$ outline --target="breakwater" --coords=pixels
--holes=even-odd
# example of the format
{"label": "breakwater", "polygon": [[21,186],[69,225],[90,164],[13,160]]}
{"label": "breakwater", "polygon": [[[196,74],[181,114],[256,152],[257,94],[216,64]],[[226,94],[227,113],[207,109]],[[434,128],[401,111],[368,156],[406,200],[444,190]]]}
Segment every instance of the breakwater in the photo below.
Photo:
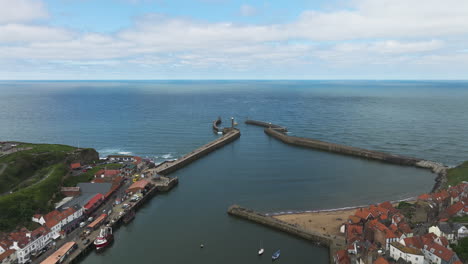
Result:
{"label": "breakwater", "polygon": [[233,128],[225,129],[225,134],[221,137],[187,154],[179,159],[172,161],[167,161],[160,164],[151,170],[154,172],[161,175],[166,175],[171,173],[193,162],[214,151],[232,142],[240,137],[240,130]]}
{"label": "breakwater", "polygon": [[227,214],[238,217],[284,232],[304,239],[313,242],[314,244],[324,246],[329,248],[330,259],[330,263],[334,263],[333,257],[338,250],[345,247],[345,240],[341,237],[331,236],[327,234],[322,234],[317,232],[309,231],[292,224],[290,224],[272,217],[237,205],[233,205],[228,208]]}
{"label": "breakwater", "polygon": [[214,120],[212,126],[214,133],[222,132],[222,131],[219,127],[219,126],[222,122],[221,118],[219,116],[217,120],[216,118],[215,122]]}
{"label": "breakwater", "polygon": [[286,132],[288,131],[286,127],[284,127],[274,124],[267,122],[260,121],[254,120],[246,120],[245,122],[246,124],[259,126],[267,128],[273,128],[279,131]]}
{"label": "breakwater", "polygon": [[268,135],[285,143],[291,145],[308,148],[331,152],[339,154],[365,158],[398,165],[411,166],[428,169],[437,174],[436,185],[433,190],[434,191],[440,189],[443,184],[446,180],[446,172],[448,168],[441,163],[410,157],[392,154],[349,146],[333,143],[321,141],[309,138],[290,136],[284,133],[286,129],[280,126],[265,122],[252,120],[247,120],[245,124],[255,125],[265,127],[264,132]]}

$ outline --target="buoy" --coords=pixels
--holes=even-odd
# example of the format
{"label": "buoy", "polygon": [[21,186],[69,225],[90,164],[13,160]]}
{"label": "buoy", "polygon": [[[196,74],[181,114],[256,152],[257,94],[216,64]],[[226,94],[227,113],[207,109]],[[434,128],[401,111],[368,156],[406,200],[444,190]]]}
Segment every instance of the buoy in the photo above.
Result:
{"label": "buoy", "polygon": [[201,243],[200,248],[204,248],[204,245],[202,244]]}

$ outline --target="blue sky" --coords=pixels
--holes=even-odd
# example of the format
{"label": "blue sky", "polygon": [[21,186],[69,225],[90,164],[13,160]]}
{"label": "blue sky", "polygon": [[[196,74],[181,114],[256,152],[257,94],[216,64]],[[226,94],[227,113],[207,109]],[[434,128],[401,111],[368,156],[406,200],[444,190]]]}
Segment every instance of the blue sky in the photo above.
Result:
{"label": "blue sky", "polygon": [[352,0],[304,1],[170,0],[0,0],[0,79],[70,79],[74,80],[89,79],[468,79],[468,0]]}

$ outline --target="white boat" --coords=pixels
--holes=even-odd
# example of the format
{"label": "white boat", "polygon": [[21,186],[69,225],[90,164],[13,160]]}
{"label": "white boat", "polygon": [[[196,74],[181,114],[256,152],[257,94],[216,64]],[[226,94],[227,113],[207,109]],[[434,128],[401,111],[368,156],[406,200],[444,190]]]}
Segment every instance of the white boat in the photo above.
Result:
{"label": "white boat", "polygon": [[264,253],[264,249],[262,248],[258,251],[258,255],[262,255]]}

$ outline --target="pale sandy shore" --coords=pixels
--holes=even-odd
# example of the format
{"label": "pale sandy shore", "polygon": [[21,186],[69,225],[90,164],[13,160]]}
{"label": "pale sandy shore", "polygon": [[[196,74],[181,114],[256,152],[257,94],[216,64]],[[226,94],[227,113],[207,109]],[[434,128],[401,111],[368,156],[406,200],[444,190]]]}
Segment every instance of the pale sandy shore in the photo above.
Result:
{"label": "pale sandy shore", "polygon": [[332,236],[343,236],[345,235],[340,233],[340,226],[347,220],[350,215],[353,215],[356,209],[345,209],[347,210],[342,210],[323,212],[300,213],[294,214],[290,214],[278,215],[272,216],[278,219],[292,224],[296,224],[301,227],[307,230],[312,231],[319,232],[323,234],[328,234]]}

